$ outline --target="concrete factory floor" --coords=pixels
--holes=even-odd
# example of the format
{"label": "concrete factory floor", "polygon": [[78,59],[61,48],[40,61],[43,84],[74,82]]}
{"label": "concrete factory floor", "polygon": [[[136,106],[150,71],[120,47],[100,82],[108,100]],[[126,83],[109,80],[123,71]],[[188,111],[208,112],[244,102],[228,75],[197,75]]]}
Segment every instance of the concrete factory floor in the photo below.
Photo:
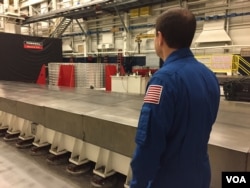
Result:
{"label": "concrete factory floor", "polygon": [[[0,138],[0,187],[3,188],[67,188],[89,188],[93,187],[90,182],[93,176],[91,168],[87,173],[79,175],[72,175],[67,172],[66,168],[69,163],[64,164],[60,165],[51,165],[45,160],[50,153],[40,156],[34,156],[30,154],[30,148],[24,149],[19,149],[15,147],[15,142],[7,142],[2,138]],[[124,188],[125,177],[119,174],[118,174],[113,178],[117,178],[116,185],[107,187]]]}

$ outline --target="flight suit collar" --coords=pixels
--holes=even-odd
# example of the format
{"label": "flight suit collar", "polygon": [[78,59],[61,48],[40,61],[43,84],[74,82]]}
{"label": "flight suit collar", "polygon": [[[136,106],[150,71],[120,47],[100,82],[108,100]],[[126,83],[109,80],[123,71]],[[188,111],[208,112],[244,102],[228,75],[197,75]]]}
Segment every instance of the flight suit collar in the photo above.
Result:
{"label": "flight suit collar", "polygon": [[171,53],[168,57],[164,62],[163,66],[168,64],[171,63],[175,62],[180,59],[188,57],[193,57],[193,55],[192,51],[188,48],[182,48],[180,49],[179,49]]}

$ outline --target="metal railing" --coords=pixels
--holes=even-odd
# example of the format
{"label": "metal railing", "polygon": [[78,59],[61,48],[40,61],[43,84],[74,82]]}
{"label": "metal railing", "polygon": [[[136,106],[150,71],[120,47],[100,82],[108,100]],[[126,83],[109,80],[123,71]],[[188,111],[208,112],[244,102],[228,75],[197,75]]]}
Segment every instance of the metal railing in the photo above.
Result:
{"label": "metal railing", "polygon": [[227,55],[224,54],[220,55],[212,55],[200,56],[196,56],[196,57],[200,62],[204,64],[215,73],[223,73],[229,75],[231,75],[238,74],[240,69],[246,75],[250,75],[250,63],[247,61],[242,57],[238,55]]}
{"label": "metal railing", "polygon": [[250,63],[243,58],[243,57],[238,55],[234,55],[234,57],[238,59],[238,68],[242,70],[240,71],[243,71],[246,75],[250,75]]}

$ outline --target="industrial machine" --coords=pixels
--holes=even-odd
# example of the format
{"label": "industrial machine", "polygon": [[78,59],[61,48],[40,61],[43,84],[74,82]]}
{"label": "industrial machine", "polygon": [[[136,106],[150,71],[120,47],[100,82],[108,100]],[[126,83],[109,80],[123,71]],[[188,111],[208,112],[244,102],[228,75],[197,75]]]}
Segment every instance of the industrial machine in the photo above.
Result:
{"label": "industrial machine", "polygon": [[143,33],[139,34],[136,36],[135,42],[137,42],[138,46],[138,52],[140,55],[140,45],[142,41],[141,39],[146,38],[154,38],[155,36],[155,34],[141,34]]}
{"label": "industrial machine", "polygon": [[223,87],[225,98],[226,100],[237,101],[250,101],[250,79],[249,77],[245,77],[239,80],[228,81],[224,83]]}
{"label": "industrial machine", "polygon": [[155,72],[159,69],[155,67],[139,66],[133,66],[132,69],[132,73],[133,73],[137,75],[146,76],[150,76],[155,73]]}

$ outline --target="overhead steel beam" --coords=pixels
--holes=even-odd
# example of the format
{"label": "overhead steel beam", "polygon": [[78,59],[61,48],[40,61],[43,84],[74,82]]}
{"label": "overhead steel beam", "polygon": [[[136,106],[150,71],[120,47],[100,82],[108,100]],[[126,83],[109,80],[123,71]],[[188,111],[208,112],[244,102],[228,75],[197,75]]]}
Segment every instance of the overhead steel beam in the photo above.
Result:
{"label": "overhead steel beam", "polygon": [[128,33],[128,29],[125,24],[123,19],[120,14],[117,8],[118,7],[114,7],[115,10],[120,19],[123,26],[126,32]]}
{"label": "overhead steel beam", "polygon": [[[57,10],[54,10],[48,13],[42,15],[34,16],[30,17],[23,21],[22,25],[38,22],[47,20],[60,17],[64,17],[73,19],[86,18],[97,15],[96,12],[95,8],[92,6],[96,5],[94,4],[90,5],[85,5],[79,6],[79,5],[71,7],[72,8],[65,8]],[[116,7],[118,11],[128,11],[129,9],[142,7],[143,6],[148,6],[165,2],[165,0],[153,0],[155,1],[147,0],[142,1],[140,0],[127,0],[112,2],[108,0],[104,1],[101,2],[103,3],[100,3],[102,10],[108,12],[113,12],[115,13],[114,7]]]}
{"label": "overhead steel beam", "polygon": [[77,23],[80,28],[80,29],[86,37],[87,34],[86,31],[85,31],[78,20],[79,19],[75,19]]}
{"label": "overhead steel beam", "polygon": [[96,5],[96,3],[102,3],[100,4],[110,1],[108,0],[101,0],[97,2],[96,1],[94,2],[84,3],[84,5],[78,5],[70,7],[60,9],[51,11],[48,13],[41,15],[33,16],[27,19],[23,22],[23,24],[27,24],[36,22],[43,21],[49,19],[51,19],[59,17],[67,17],[67,16],[69,13],[77,11],[77,12],[82,10],[87,9],[92,6]]}
{"label": "overhead steel beam", "polygon": [[[95,9],[93,9],[93,6],[97,5],[95,0],[95,3],[90,3],[79,6],[80,5],[69,7],[71,8],[65,8],[51,11],[51,12],[42,15],[34,16],[33,16],[27,19],[22,23],[25,24],[23,25],[32,23],[46,20],[61,17],[66,17],[76,19],[82,17],[82,15],[86,14],[95,13]],[[106,3],[110,1],[111,0],[103,0],[105,1],[100,1],[100,3],[97,3],[101,5],[102,9],[111,8],[109,7],[118,6],[123,4],[132,3],[130,2],[135,2],[138,0],[125,1],[110,3]]]}

